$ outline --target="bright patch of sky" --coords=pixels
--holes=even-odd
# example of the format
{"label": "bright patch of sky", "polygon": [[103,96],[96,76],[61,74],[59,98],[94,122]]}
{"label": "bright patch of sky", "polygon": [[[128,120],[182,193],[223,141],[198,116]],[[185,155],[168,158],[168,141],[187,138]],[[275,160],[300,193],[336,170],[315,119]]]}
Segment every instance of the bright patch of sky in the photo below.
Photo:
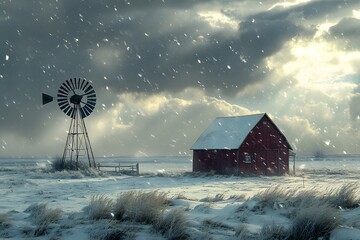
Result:
{"label": "bright patch of sky", "polygon": [[270,7],[269,10],[271,10],[278,7],[285,8],[287,8],[292,7],[297,5],[306,3],[312,1],[310,0],[301,0],[287,1],[283,0],[285,1],[275,3],[275,4]]}
{"label": "bright patch of sky", "polygon": [[212,11],[201,11],[197,13],[214,28],[230,28],[234,30],[238,30],[238,27],[239,23],[237,20],[229,18],[229,17],[220,12]]}
{"label": "bright patch of sky", "polygon": [[358,10],[352,10],[353,16],[355,18],[360,19],[360,9]]}

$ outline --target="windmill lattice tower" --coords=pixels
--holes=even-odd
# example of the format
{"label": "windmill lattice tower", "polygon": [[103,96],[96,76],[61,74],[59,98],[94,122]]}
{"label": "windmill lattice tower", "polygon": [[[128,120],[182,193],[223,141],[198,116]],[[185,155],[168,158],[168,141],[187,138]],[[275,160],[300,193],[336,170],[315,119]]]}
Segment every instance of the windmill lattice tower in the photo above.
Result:
{"label": "windmill lattice tower", "polygon": [[[63,153],[62,159],[61,159],[63,167],[65,167],[67,161],[73,169],[78,169],[79,163],[82,159],[86,159],[89,166],[95,168],[96,166],[95,160],[84,119],[86,117],[90,115],[94,109],[96,104],[96,95],[95,91],[89,82],[84,79],[74,78],[65,81],[60,87],[58,91],[57,98],[58,105],[63,112],[71,118],[70,125],[67,136],[65,147]],[[42,97],[43,105],[53,101],[53,97],[44,93],[43,92]]]}

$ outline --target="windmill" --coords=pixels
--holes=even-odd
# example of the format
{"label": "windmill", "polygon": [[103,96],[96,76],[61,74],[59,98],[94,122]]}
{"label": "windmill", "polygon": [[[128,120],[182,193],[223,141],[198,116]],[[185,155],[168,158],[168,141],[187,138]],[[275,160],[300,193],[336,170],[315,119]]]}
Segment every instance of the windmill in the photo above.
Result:
{"label": "windmill", "polygon": [[[91,85],[90,82],[84,79],[74,78],[65,81],[60,87],[57,94],[57,101],[60,108],[63,112],[71,118],[70,125],[62,158],[63,167],[68,160],[77,170],[80,159],[87,159],[89,166],[95,168],[96,165],[93,153],[85,123],[84,118],[90,115],[94,109],[96,104],[96,94],[94,89]],[[47,94],[43,93],[42,98],[43,105],[53,101],[55,98]]]}

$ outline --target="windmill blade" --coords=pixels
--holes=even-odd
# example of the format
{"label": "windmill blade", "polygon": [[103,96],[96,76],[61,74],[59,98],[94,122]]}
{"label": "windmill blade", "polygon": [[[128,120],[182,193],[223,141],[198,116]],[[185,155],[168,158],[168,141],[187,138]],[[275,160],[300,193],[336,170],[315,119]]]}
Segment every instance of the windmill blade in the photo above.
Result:
{"label": "windmill blade", "polygon": [[64,85],[61,85],[58,91],[62,90],[64,93],[68,94],[68,92],[72,91],[69,89],[63,84]]}
{"label": "windmill blade", "polygon": [[88,105],[92,107],[93,108],[95,108],[96,102],[94,102],[88,101],[87,104]]}
{"label": "windmill blade", "polygon": [[91,114],[95,108],[96,102],[96,94],[94,89],[90,82],[84,79],[78,78],[71,78],[64,81],[58,90],[57,97],[57,101],[60,108],[65,114],[75,119],[77,114],[77,108],[79,111],[80,117],[84,118]]}
{"label": "windmill blade", "polygon": [[81,78],[78,78],[77,84],[77,88],[80,89],[81,89]]}
{"label": "windmill blade", "polygon": [[42,94],[42,104],[44,105],[48,103],[53,101],[54,98],[51,96],[47,94],[43,93]]}
{"label": "windmill blade", "polygon": [[76,112],[74,108],[75,107],[70,107],[69,111],[66,113],[66,114],[72,118],[75,118],[75,114]]}
{"label": "windmill blade", "polygon": [[89,111],[86,107],[85,105],[84,107],[83,107],[80,109],[81,117],[84,118],[88,116],[88,114],[89,116],[91,112],[89,112]]}
{"label": "windmill blade", "polygon": [[[66,82],[64,82],[65,85],[69,88],[71,92],[74,92],[74,88],[73,87],[70,83],[69,80],[66,80]],[[70,78],[70,80],[71,80],[71,79]],[[66,85],[66,84],[67,84],[68,85]]]}
{"label": "windmill blade", "polygon": [[92,98],[88,97],[88,102],[96,102],[96,97],[90,97]]}
{"label": "windmill blade", "polygon": [[87,116],[83,108],[80,109],[80,114],[81,118],[85,118]]}
{"label": "windmill blade", "polygon": [[[95,90],[94,89],[90,90],[92,91],[86,92],[82,95],[90,95],[91,94],[95,95]],[[90,96],[88,96],[88,97],[89,97]]]}
{"label": "windmill blade", "polygon": [[93,87],[90,85],[84,90],[87,95],[89,92],[89,91],[93,90]]}
{"label": "windmill blade", "polygon": [[95,105],[88,103],[86,106],[88,110],[89,108],[90,113],[94,110],[95,106]]}
{"label": "windmill blade", "polygon": [[77,89],[77,88],[74,82],[75,82],[76,79],[70,79],[70,84],[71,82],[72,88],[73,90]]}
{"label": "windmill blade", "polygon": [[68,115],[68,111],[72,108],[71,107],[70,105],[62,105],[64,106],[60,107],[63,112]]}
{"label": "windmill blade", "polygon": [[58,92],[58,97],[60,95],[66,97],[67,97],[68,93],[69,92],[66,92],[61,89],[59,89]]}
{"label": "windmill blade", "polygon": [[[84,84],[87,82],[83,79],[79,88],[80,89],[82,90],[84,85]],[[80,79],[80,78],[79,77],[79,79]]]}
{"label": "windmill blade", "polygon": [[77,82],[77,78],[74,78],[73,81],[74,89],[78,89]]}
{"label": "windmill blade", "polygon": [[96,98],[87,98],[86,104],[87,103],[92,103],[94,106],[96,103]]}
{"label": "windmill blade", "polygon": [[61,88],[64,92],[68,92],[67,93],[71,91],[71,90],[67,85],[63,83],[60,87],[60,90]]}
{"label": "windmill blade", "polygon": [[59,104],[60,109],[64,111],[65,108],[69,106],[70,106],[67,100],[65,101],[58,101],[58,106]]}
{"label": "windmill blade", "polygon": [[87,80],[85,84],[81,89],[81,90],[85,91],[85,90],[89,84],[89,82]]}
{"label": "windmill blade", "polygon": [[96,100],[96,94],[92,94],[94,95],[87,96],[87,98],[92,100]]}
{"label": "windmill blade", "polygon": [[61,103],[62,104],[68,103],[68,98],[66,96],[62,96],[58,94],[58,99],[57,100],[59,107]]}

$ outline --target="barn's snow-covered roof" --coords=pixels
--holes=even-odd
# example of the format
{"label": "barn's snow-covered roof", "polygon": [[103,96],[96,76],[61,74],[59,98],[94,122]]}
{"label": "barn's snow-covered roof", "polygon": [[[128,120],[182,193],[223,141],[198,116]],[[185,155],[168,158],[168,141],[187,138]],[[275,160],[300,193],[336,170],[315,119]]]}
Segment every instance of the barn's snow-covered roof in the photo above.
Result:
{"label": "barn's snow-covered roof", "polygon": [[265,113],[249,115],[244,116],[228,117],[220,117],[216,118],[206,130],[202,133],[194,144],[191,148],[191,150],[200,150],[223,149],[238,149],[250,132],[257,124],[263,117]]}

